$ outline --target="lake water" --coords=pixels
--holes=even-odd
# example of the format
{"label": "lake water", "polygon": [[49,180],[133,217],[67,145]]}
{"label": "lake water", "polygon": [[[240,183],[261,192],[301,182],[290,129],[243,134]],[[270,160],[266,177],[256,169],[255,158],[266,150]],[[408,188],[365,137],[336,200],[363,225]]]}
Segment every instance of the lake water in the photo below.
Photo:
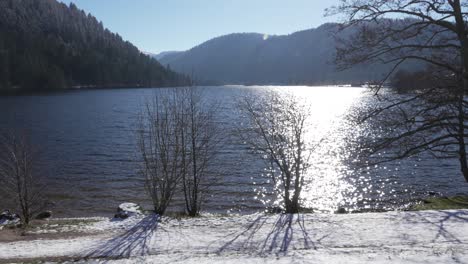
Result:
{"label": "lake water", "polygon": [[[365,102],[367,95],[362,88],[334,87],[258,87],[225,86],[203,88],[209,99],[218,102],[220,106],[217,117],[227,136],[217,166],[220,172],[220,179],[213,189],[204,206],[204,211],[216,213],[250,213],[264,209],[266,201],[275,198],[262,196],[262,190],[269,180],[262,176],[264,168],[258,157],[250,155],[248,149],[229,133],[242,119],[238,113],[235,101],[246,92],[254,94],[265,89],[289,90],[308,102],[311,109],[312,132],[315,138],[326,138],[312,157],[314,166],[309,173],[310,179],[304,191],[304,204],[308,207],[323,211],[333,211],[342,206],[351,209],[398,209],[417,199],[425,197],[434,192],[445,195],[468,194],[468,185],[464,181],[454,160],[435,160],[422,157],[364,170],[352,169],[345,164],[353,150],[346,149],[347,143],[360,129],[347,126],[343,119],[353,105]],[[41,174],[49,187],[46,192],[48,196],[55,204],[53,211],[58,216],[110,215],[119,203],[128,201],[140,203],[150,208],[143,186],[144,182],[138,174],[138,159],[135,130],[137,126],[137,117],[145,101],[159,91],[158,89],[118,89],[75,91],[43,95],[0,97],[0,128],[14,128],[28,131],[37,150]],[[177,200],[171,210],[182,211],[181,201]],[[0,207],[10,206],[4,196]]]}

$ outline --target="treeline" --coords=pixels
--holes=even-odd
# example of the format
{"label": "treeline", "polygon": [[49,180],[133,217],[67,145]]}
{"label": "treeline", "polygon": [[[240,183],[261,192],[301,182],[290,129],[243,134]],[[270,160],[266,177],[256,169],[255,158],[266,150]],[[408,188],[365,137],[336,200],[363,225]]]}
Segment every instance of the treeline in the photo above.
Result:
{"label": "treeline", "polygon": [[430,71],[426,69],[427,70],[421,71],[417,71],[413,72],[402,70],[395,73],[392,78],[390,83],[392,88],[399,93],[403,93],[412,92],[434,86],[434,82],[433,77]]}
{"label": "treeline", "polygon": [[153,87],[185,85],[189,82],[188,78],[180,75],[164,67],[160,63],[146,55],[142,54],[134,45],[108,30],[94,17],[79,9],[72,3],[68,6],[55,0],[0,0],[0,91],[13,90],[22,90],[35,91],[59,89],[74,87]]}
{"label": "treeline", "polygon": [[430,92],[435,89],[442,91],[447,90],[447,95],[443,97],[450,95],[448,89],[455,90],[460,81],[453,74],[447,73],[442,67],[442,69],[434,67],[428,67],[423,70],[419,71],[413,71],[413,72],[402,70],[397,71],[392,77],[390,84],[394,91],[401,93]]}

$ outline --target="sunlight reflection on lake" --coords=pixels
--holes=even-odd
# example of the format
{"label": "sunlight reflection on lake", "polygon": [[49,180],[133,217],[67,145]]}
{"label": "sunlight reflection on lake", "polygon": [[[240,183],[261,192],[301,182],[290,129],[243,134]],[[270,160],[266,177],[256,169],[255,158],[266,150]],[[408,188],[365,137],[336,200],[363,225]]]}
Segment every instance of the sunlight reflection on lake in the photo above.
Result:
{"label": "sunlight reflection on lake", "polygon": [[[305,177],[306,181],[302,196],[304,197],[303,204],[304,207],[322,211],[335,211],[340,205],[344,205],[346,200],[345,193],[352,193],[355,187],[347,181],[347,174],[351,173],[348,168],[344,163],[349,157],[347,152],[351,150],[343,149],[346,145],[346,140],[350,140],[355,135],[353,127],[349,127],[346,116],[355,104],[368,95],[363,88],[333,87],[299,87],[292,87],[270,88],[281,93],[285,92],[290,93],[296,96],[303,109],[309,113],[306,135],[306,141],[312,149],[310,161],[312,165]],[[354,197],[349,202],[351,203],[358,198]]]}
{"label": "sunlight reflection on lake", "polygon": [[[348,209],[398,209],[412,201],[432,193],[451,195],[468,193],[468,186],[460,175],[456,160],[435,160],[424,156],[371,168],[359,169],[349,165],[354,152],[351,142],[366,128],[352,126],[345,118],[354,105],[365,104],[369,99],[363,88],[340,87],[263,87],[223,86],[203,88],[210,99],[219,102],[220,108],[217,114],[227,138],[216,165],[222,180],[213,186],[214,192],[208,196],[204,211],[215,213],[250,213],[264,210],[266,200],[274,200],[274,197],[264,196],[259,192],[270,185],[264,176],[264,163],[253,155],[248,155],[248,149],[234,137],[229,136],[232,130],[242,121],[235,103],[244,92],[260,93],[266,89],[293,92],[310,108],[308,141],[312,143],[322,140],[311,159],[313,165],[308,174],[303,196],[305,206],[316,210],[333,211],[342,206]],[[78,91],[41,95],[0,97],[0,128],[22,128],[30,132],[38,149],[48,185],[47,194],[55,203],[54,214],[60,216],[111,215],[120,202],[138,202],[149,208],[149,203],[143,188],[143,181],[138,174],[138,159],[135,136],[136,118],[144,101],[160,90],[156,89],[118,89],[114,90],[100,90]],[[176,211],[184,208],[179,200],[172,204]]]}

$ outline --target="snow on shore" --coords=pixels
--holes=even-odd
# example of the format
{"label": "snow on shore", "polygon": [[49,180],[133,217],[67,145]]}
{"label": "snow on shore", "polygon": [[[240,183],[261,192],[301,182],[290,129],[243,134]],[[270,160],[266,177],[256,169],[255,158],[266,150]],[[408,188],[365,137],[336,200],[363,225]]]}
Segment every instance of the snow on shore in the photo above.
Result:
{"label": "snow on shore", "polygon": [[0,261],[41,258],[46,259],[57,257],[72,258],[81,262],[150,263],[264,263],[397,263],[468,263],[468,210],[451,210],[447,211],[400,212],[337,215],[333,214],[280,215],[269,215],[259,214],[244,216],[209,216],[193,219],[185,218],[180,220],[165,218],[159,219],[156,215],[134,217],[121,221],[112,221],[102,219],[85,227],[81,226],[79,231],[93,234],[72,239],[57,239],[0,243]]}

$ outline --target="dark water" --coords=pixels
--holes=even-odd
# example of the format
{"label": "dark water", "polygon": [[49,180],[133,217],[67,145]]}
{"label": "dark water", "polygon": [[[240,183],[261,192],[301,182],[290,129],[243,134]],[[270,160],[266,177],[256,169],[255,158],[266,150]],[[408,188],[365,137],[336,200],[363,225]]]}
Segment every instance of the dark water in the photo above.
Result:
{"label": "dark water", "polygon": [[[8,97],[0,97],[0,128],[14,128],[28,131],[39,153],[40,171],[49,187],[47,193],[50,199],[55,202],[54,212],[58,216],[74,216],[105,215],[113,213],[118,203],[130,201],[149,206],[143,187],[143,180],[138,174],[138,160],[135,131],[139,112],[146,99],[153,95],[158,89],[120,89],[116,90],[92,90],[43,95]],[[355,171],[347,167],[344,161],[351,150],[343,149],[344,143],[357,130],[341,126],[341,117],[352,104],[359,103],[362,98],[361,88],[312,87],[292,88],[294,93],[304,97],[312,106],[313,131],[310,137],[332,134],[313,157],[314,165],[304,196],[306,206],[326,211],[334,211],[339,205],[355,209],[372,208],[398,209],[413,200],[426,196],[432,192],[448,195],[468,193],[468,187],[459,172],[456,161],[426,159],[405,161],[363,171]],[[205,211],[217,213],[248,213],[264,209],[265,200],[272,200],[272,197],[262,197],[261,192],[268,180],[262,176],[263,167],[256,157],[249,155],[245,146],[240,145],[228,132],[241,120],[235,106],[236,99],[246,91],[257,92],[265,88],[228,86],[204,88],[210,99],[220,103],[218,118],[227,135],[217,166],[220,174],[220,179],[207,199]],[[181,204],[176,201],[172,210],[181,210]],[[9,206],[6,199],[2,199],[1,207]],[[289,89],[278,87],[274,89]]]}

